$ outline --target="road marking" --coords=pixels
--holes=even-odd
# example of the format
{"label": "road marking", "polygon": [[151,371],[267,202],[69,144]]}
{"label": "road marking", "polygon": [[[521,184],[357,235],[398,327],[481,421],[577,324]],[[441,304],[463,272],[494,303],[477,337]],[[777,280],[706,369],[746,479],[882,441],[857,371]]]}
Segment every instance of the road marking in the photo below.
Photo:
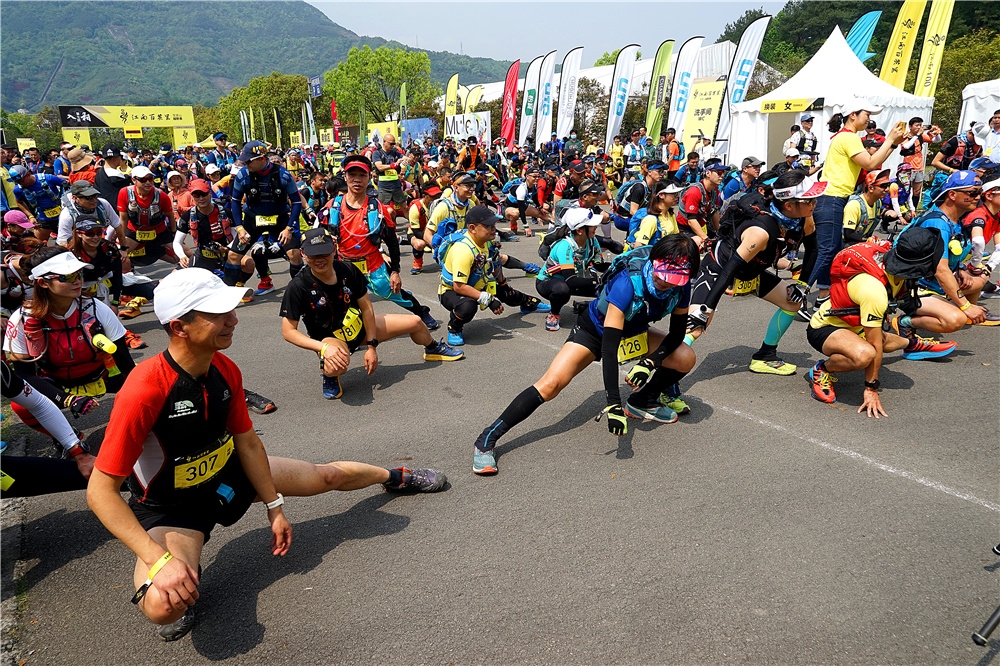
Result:
{"label": "road marking", "polygon": [[1000,512],[1000,505],[952,488],[941,483],[886,464],[852,450],[835,445],[816,438],[801,435],[790,429],[780,425],[739,410],[722,406],[723,411],[733,414],[783,433],[791,435],[799,439],[862,462],[868,465],[897,476],[907,479],[957,498],[971,502],[993,511]]}

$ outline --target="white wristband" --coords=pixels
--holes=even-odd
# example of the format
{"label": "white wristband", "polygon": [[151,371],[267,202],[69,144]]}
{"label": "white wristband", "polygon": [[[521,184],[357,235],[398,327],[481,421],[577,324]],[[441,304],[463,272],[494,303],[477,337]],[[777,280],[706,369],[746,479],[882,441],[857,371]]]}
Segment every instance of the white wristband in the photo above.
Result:
{"label": "white wristband", "polygon": [[267,511],[271,510],[283,505],[284,503],[284,498],[281,493],[277,493],[277,499],[269,503],[265,504]]}

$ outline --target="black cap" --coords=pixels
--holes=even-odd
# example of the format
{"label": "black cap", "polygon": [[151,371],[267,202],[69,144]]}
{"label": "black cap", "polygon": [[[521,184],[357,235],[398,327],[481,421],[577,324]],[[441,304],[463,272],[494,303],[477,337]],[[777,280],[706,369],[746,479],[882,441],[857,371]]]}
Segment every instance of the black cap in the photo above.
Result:
{"label": "black cap", "polygon": [[589,179],[585,179],[579,184],[578,189],[580,195],[589,194],[600,194],[605,190],[597,183]]}
{"label": "black cap", "polygon": [[898,278],[913,279],[928,277],[934,275],[939,262],[944,254],[944,240],[938,231],[922,227],[911,227],[898,237],[894,246],[886,255],[884,260],[885,272]]}
{"label": "black cap", "polygon": [[332,234],[325,228],[309,229],[303,235],[300,246],[301,251],[304,255],[309,256],[328,255],[333,253],[336,248]]}
{"label": "black cap", "polygon": [[122,157],[122,151],[121,147],[117,145],[112,143],[107,143],[101,150],[101,156],[105,158]]}
{"label": "black cap", "polygon": [[471,146],[479,144],[478,143],[478,139],[474,136],[469,136],[466,140],[467,145]]}
{"label": "black cap", "polygon": [[495,213],[485,206],[478,205],[472,207],[468,212],[465,219],[466,225],[475,224],[486,226],[495,226],[499,219]]}
{"label": "black cap", "polygon": [[569,165],[569,170],[576,173],[585,173],[586,167],[581,160],[573,160]]}

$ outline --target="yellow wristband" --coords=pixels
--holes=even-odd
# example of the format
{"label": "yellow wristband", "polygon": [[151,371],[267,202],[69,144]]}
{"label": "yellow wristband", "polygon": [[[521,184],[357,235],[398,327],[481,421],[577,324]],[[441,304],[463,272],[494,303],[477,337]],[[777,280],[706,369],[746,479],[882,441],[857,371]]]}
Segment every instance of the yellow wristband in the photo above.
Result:
{"label": "yellow wristband", "polygon": [[960,310],[964,312],[965,311],[970,308],[972,304],[971,301],[967,301],[964,306],[960,306]]}
{"label": "yellow wristband", "polygon": [[321,348],[322,349],[318,351],[318,355],[321,360],[325,359],[325,353],[328,347],[328,343],[324,343]]}
{"label": "yellow wristband", "polygon": [[168,562],[173,558],[172,554],[170,552],[166,552],[150,569],[147,575],[147,578],[150,582],[163,567]]}

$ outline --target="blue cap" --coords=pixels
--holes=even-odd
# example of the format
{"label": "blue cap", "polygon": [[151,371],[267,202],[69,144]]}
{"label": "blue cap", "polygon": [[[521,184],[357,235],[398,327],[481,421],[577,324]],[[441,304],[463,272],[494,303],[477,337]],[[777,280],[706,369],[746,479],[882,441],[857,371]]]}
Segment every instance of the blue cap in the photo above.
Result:
{"label": "blue cap", "polygon": [[996,168],[1000,165],[992,161],[991,157],[980,157],[973,160],[969,165],[969,169],[985,169],[987,170]]}
{"label": "blue cap", "polygon": [[983,183],[974,172],[965,170],[963,171],[957,171],[951,174],[945,182],[938,196],[938,200],[944,197],[947,192],[954,190],[959,190],[974,187],[980,187]]}
{"label": "blue cap", "polygon": [[654,160],[647,163],[646,166],[647,171],[660,170],[664,169],[666,166],[666,164],[660,160]]}
{"label": "blue cap", "polygon": [[266,146],[260,141],[254,140],[244,144],[238,160],[247,163],[254,159],[264,157],[266,158],[268,151]]}
{"label": "blue cap", "polygon": [[213,140],[217,141],[218,140],[224,140],[228,138],[228,135],[224,132],[216,132],[213,136]]}

